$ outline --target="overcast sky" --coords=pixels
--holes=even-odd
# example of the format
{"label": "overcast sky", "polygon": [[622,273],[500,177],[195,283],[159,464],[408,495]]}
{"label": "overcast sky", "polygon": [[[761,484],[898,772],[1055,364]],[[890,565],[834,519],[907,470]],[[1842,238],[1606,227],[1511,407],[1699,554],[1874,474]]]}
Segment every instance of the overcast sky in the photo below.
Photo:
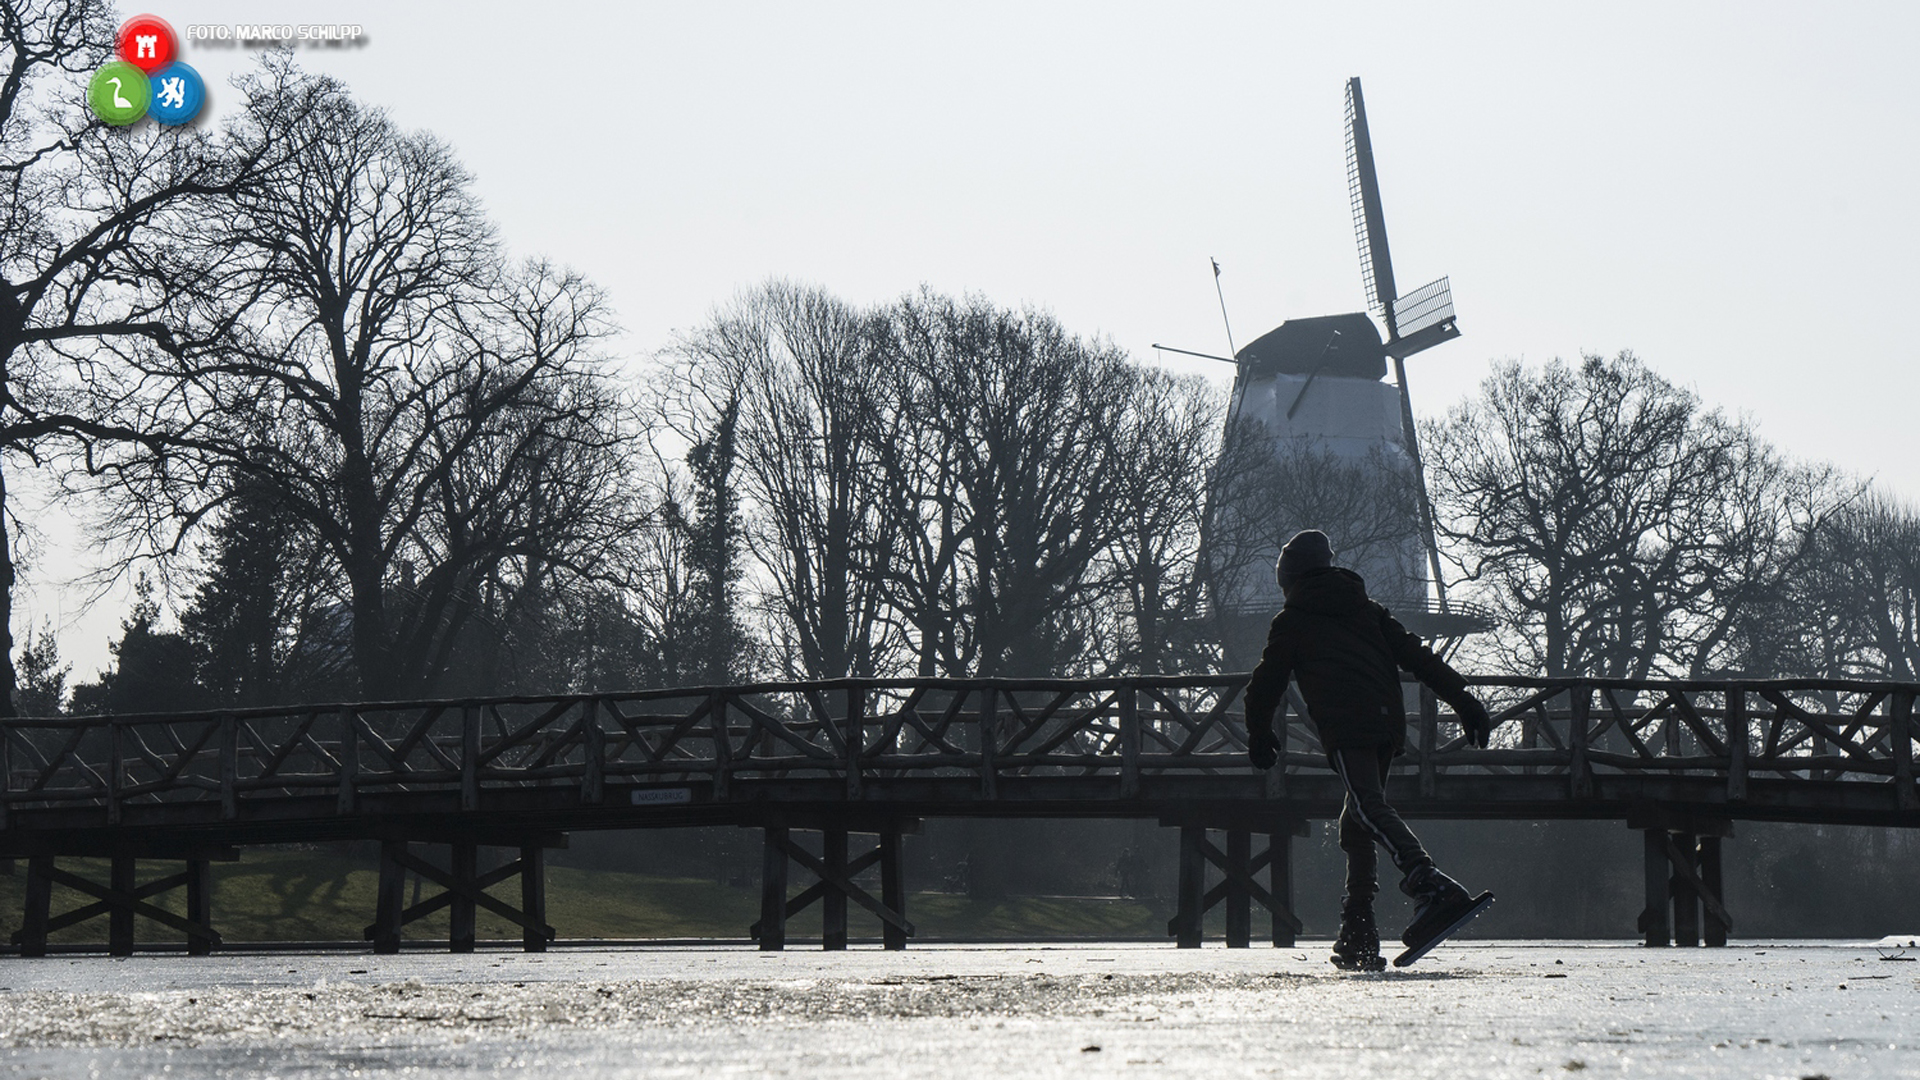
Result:
{"label": "overcast sky", "polygon": [[[353,50],[301,48],[303,66],[336,75],[407,127],[431,130],[457,149],[508,246],[576,266],[609,290],[634,357],[653,351],[739,289],[775,276],[816,283],[858,303],[885,300],[921,286],[1048,308],[1074,332],[1103,335],[1150,363],[1155,342],[1220,353],[1226,344],[1207,259],[1218,258],[1236,340],[1243,344],[1285,319],[1364,307],[1343,169],[1342,89],[1348,76],[1362,76],[1400,289],[1450,274],[1463,337],[1410,361],[1415,411],[1436,414],[1472,392],[1496,358],[1534,362],[1628,349],[1711,404],[1748,416],[1792,455],[1829,460],[1920,499],[1913,320],[1920,213],[1912,194],[1920,126],[1920,5],[1752,3],[1157,4],[840,3],[418,4],[155,1],[149,10],[174,24],[360,23],[366,39]],[[73,595],[41,585],[27,600],[30,615],[57,614],[77,676],[93,676],[124,607],[77,616]],[[234,101],[224,82],[258,52],[185,41],[183,58],[207,76],[213,121]],[[1227,366],[1164,356],[1167,366],[1225,379]]]}

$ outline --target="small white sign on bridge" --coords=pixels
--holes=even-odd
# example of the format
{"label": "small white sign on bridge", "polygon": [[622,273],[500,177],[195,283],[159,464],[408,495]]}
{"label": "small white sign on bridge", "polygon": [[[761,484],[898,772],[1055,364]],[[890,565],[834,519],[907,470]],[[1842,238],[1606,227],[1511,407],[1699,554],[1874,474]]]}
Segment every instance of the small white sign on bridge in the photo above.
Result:
{"label": "small white sign on bridge", "polygon": [[689,787],[635,790],[631,792],[631,804],[636,805],[674,805],[690,803],[692,799],[692,792]]}

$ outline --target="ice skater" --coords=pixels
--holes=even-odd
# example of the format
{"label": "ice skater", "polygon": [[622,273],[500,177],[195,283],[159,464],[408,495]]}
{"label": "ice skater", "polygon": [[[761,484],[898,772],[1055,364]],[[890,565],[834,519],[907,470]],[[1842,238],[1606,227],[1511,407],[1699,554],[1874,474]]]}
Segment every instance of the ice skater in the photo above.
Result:
{"label": "ice skater", "polygon": [[1271,720],[1291,678],[1296,681],[1330,763],[1346,787],[1338,841],[1348,860],[1340,932],[1333,946],[1332,963],[1345,970],[1384,970],[1372,905],[1379,889],[1376,844],[1388,850],[1402,876],[1399,888],[1417,903],[1416,915],[1401,938],[1409,948],[1395,963],[1408,964],[1492,903],[1491,893],[1476,898],[1436,867],[1432,858],[1383,794],[1391,759],[1404,749],[1406,721],[1399,670],[1411,672],[1453,708],[1474,746],[1485,747],[1492,724],[1485,706],[1466,688],[1465,679],[1367,595],[1362,577],[1350,570],[1334,566],[1332,545],[1324,532],[1308,529],[1293,536],[1283,548],[1275,569],[1286,600],[1271,624],[1267,645],[1245,691],[1250,760],[1257,770],[1272,768],[1280,750]]}

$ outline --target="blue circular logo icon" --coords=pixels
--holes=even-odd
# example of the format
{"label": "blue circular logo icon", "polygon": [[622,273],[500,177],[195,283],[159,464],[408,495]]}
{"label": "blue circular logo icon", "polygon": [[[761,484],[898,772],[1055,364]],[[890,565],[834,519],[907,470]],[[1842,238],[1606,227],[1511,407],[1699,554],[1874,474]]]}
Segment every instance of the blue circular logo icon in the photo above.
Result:
{"label": "blue circular logo icon", "polygon": [[192,67],[182,62],[172,62],[156,71],[149,77],[151,90],[147,111],[158,122],[172,126],[184,125],[191,122],[200,112],[205,100],[205,88],[203,80]]}

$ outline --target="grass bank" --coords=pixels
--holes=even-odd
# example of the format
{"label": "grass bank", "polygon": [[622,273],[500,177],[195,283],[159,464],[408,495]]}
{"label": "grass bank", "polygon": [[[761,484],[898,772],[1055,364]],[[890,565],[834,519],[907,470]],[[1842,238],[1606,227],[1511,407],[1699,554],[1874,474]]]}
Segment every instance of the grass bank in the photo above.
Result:
{"label": "grass bank", "polygon": [[[358,941],[373,917],[378,873],[371,856],[340,852],[248,849],[240,862],[213,865],[213,924],[227,942]],[[723,885],[711,880],[551,866],[547,870],[548,919],[564,939],[744,939],[759,914],[758,888]],[[1163,941],[1169,911],[1156,902],[1126,899],[1018,896],[984,902],[946,892],[911,892],[906,909],[920,939],[1005,940],[1137,939]],[[21,864],[13,877],[0,877],[0,924],[10,933],[21,927],[25,867]],[[53,934],[53,942],[104,943],[108,927],[103,916]],[[445,940],[449,928],[445,910],[406,927],[409,940]],[[481,939],[518,939],[519,927],[483,909],[476,920]],[[108,875],[107,860],[62,860],[61,867],[104,884]],[[804,938],[820,934],[818,906],[789,921],[789,937]],[[135,925],[138,941],[184,940],[178,933],[141,918]],[[83,906],[92,899],[63,886],[54,887],[53,914]],[[849,917],[854,937],[878,937],[879,921],[856,906]],[[141,865],[142,883],[179,870],[177,862]],[[151,902],[176,913],[184,912],[184,893],[177,890]],[[436,886],[409,881],[407,902],[435,894]],[[516,878],[491,891],[517,908]]]}

